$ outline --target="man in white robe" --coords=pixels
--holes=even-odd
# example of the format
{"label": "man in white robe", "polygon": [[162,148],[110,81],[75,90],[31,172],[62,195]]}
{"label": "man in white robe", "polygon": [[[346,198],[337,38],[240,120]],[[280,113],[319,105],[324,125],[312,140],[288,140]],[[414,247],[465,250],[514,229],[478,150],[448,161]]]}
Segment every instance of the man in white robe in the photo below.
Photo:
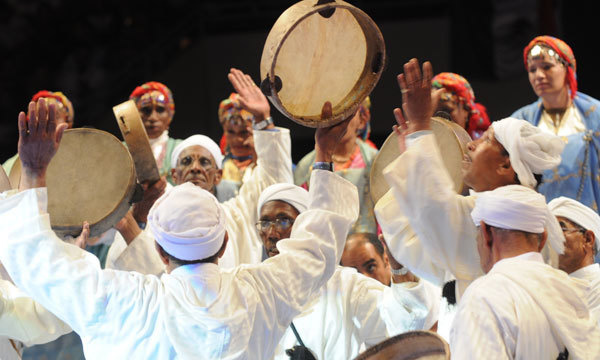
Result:
{"label": "man in white robe", "polygon": [[22,346],[32,346],[38,344],[43,344],[54,340],[59,337],[72,331],[67,325],[39,304],[17,289],[11,282],[0,279],[0,359],[5,360],[20,359],[22,354]]}
{"label": "man in white robe", "polygon": [[559,225],[546,204],[544,196],[520,185],[509,185],[479,194],[472,212],[472,221],[478,227],[477,244],[482,269],[486,274],[473,282],[467,289],[459,305],[450,336],[450,343],[453,359],[557,359],[560,354],[568,354],[568,359],[597,359],[600,355],[600,328],[587,307],[586,294],[587,284],[545,264],[539,251],[543,248],[548,233],[561,231]]}
{"label": "man in white robe", "polygon": [[[256,264],[262,261],[262,245],[253,223],[256,218],[256,204],[261,191],[273,183],[292,182],[291,145],[289,130],[275,127],[270,122],[263,130],[255,129],[253,133],[255,150],[257,154],[257,164],[252,170],[249,178],[240,189],[238,195],[221,205],[227,217],[226,225],[229,236],[229,244],[223,257],[219,263],[222,268],[232,268],[241,264]],[[207,190],[211,191],[220,180],[223,157],[217,144],[208,137],[201,135],[194,135],[185,140],[174,149],[171,163],[173,179],[177,185],[190,182]],[[150,232],[139,229],[132,216],[120,223],[119,231],[123,234],[123,238],[117,236],[108,254],[106,268],[142,271],[147,274],[160,274],[164,268],[154,249],[154,240]],[[236,90],[249,108],[268,106],[268,102],[257,86],[247,83],[244,74],[234,69],[230,75],[230,79]],[[202,161],[211,162],[202,166]]]}
{"label": "man in white robe", "polygon": [[[403,107],[407,122],[403,118],[401,109],[395,109],[394,113],[400,125],[396,130],[399,135],[402,154],[384,170],[384,176],[392,189],[376,204],[375,212],[390,250],[396,259],[417,275],[441,286],[448,277],[455,278],[457,302],[470,282],[482,275],[475,244],[476,228],[470,220],[470,214],[477,196],[462,196],[454,191],[452,181],[445,168],[435,138],[430,129],[430,120],[434,103],[439,94],[431,91],[432,67],[427,61],[423,66],[423,76],[417,60],[413,59],[404,66],[405,73],[398,76],[403,95]],[[511,184],[520,184],[533,188],[538,183],[534,175],[559,164],[561,151],[564,145],[558,137],[543,133],[524,121],[509,118],[495,122],[479,139],[469,143],[463,163],[464,182],[477,192],[485,191]],[[562,253],[562,236],[549,238],[549,242],[554,252],[545,249],[557,264],[557,253]]]}
{"label": "man in white robe", "polygon": [[600,244],[596,240],[600,234],[600,217],[597,212],[577,201],[566,197],[559,197],[551,201],[548,205],[552,212],[557,218],[565,236],[565,251],[559,258],[559,268],[574,278],[588,281],[589,285],[587,300],[593,316],[600,322],[600,265],[594,262]]}
{"label": "man in white robe", "polygon": [[[149,212],[148,225],[157,241],[157,249],[168,271],[161,278],[113,270],[101,270],[97,259],[74,246],[60,241],[51,230],[46,209],[45,169],[58,148],[64,127],[56,124],[53,105],[48,110],[41,100],[36,113],[34,103],[30,103],[28,115],[19,114],[20,143],[19,153],[24,169],[19,194],[0,200],[0,259],[17,286],[68,324],[82,337],[86,359],[124,358],[163,359],[169,358],[236,359],[270,358],[279,339],[291,321],[333,273],[342,251],[347,232],[358,216],[358,193],[353,185],[329,171],[315,170],[311,178],[310,208],[297,218],[290,238],[279,243],[280,255],[255,266],[244,266],[228,271],[219,269],[218,259],[225,251],[227,243],[226,217],[216,198],[205,190],[187,183],[179,186],[162,196]],[[345,131],[348,120],[336,126],[317,130],[318,161],[331,162],[331,151]],[[324,116],[332,114],[330,105],[324,112]]]}
{"label": "man in white robe", "polygon": [[[363,348],[372,346],[393,335],[412,330],[428,330],[431,325],[425,328],[425,321],[429,313],[436,309],[428,309],[424,299],[431,295],[418,279],[415,287],[408,289],[399,283],[391,282],[391,287],[358,273],[355,269],[338,266],[330,280],[321,289],[318,295],[304,307],[302,313],[294,318],[293,323],[300,339],[296,337],[291,327],[287,329],[275,352],[275,359],[282,360],[290,359],[285,351],[299,345],[301,340],[305,347],[309,349],[317,359],[350,359],[356,357]],[[264,190],[260,196],[257,209],[259,216],[257,226],[266,252],[272,260],[278,257],[280,240],[290,237],[291,227],[298,217],[307,210],[309,203],[309,192],[300,187],[292,184],[275,184]]]}

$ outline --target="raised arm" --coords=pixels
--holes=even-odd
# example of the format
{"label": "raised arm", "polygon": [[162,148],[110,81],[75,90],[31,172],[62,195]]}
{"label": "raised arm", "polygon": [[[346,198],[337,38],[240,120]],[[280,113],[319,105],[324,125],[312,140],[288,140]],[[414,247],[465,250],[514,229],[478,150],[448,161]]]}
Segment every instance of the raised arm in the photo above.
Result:
{"label": "raised arm", "polygon": [[[155,278],[101,269],[96,257],[75,246],[63,242],[55,235],[50,226],[49,216],[46,211],[47,199],[45,184],[45,174],[47,167],[59,144],[64,127],[56,125],[53,105],[48,110],[44,100],[39,100],[37,113],[34,103],[30,103],[28,117],[23,112],[19,116],[19,154],[24,167],[19,194],[0,199],[0,259],[18,288],[62,320],[83,337],[98,329],[98,323],[103,317],[122,316],[127,313],[129,318],[135,318],[136,314],[132,309],[136,298],[156,291],[161,282]],[[121,329],[113,329],[117,339],[120,331],[132,331],[132,326],[143,326],[143,322],[133,325],[126,327],[123,323]],[[114,302],[129,304],[128,306],[110,306]],[[150,298],[144,304],[148,307],[155,305]]]}
{"label": "raised arm", "polygon": [[[440,153],[434,136],[430,130],[430,120],[438,92],[431,93],[432,68],[427,61],[420,72],[418,60],[414,59],[405,65],[405,74],[399,75],[398,79],[403,95],[403,108],[406,120],[399,109],[393,110],[399,125],[396,129],[402,139],[405,136],[411,138],[404,152],[384,170],[384,176],[389,185],[402,215],[407,218],[423,249],[423,253],[431,257],[431,262],[442,269],[450,271],[458,280],[470,281],[481,274],[475,240],[476,230],[471,220],[470,215],[474,200],[470,197],[461,196],[454,191],[451,180],[442,162]],[[391,249],[394,238],[387,236]],[[397,256],[399,261],[405,261],[401,256]]]}

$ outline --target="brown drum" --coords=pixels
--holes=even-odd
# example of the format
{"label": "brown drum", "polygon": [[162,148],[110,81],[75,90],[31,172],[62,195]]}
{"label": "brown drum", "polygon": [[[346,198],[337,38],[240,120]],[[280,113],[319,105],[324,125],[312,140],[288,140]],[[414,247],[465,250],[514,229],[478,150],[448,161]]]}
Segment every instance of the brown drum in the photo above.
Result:
{"label": "brown drum", "polygon": [[[304,0],[297,3],[286,10],[278,19],[268,35],[261,58],[261,89],[276,108],[293,121],[312,128],[331,126],[354,114],[362,102],[370,93],[380,78],[386,58],[385,46],[382,34],[377,26],[369,16],[359,9],[343,1]],[[321,120],[321,111],[326,100],[332,103],[333,118]]]}
{"label": "brown drum", "polygon": [[49,165],[46,175],[46,180],[48,191],[48,212],[53,230],[61,237],[79,235],[82,229],[83,220],[90,223],[90,237],[97,237],[115,225],[128,211],[136,189],[136,175],[133,161],[126,147],[114,136],[106,132],[94,129],[78,128],[65,131],[58,150]]}
{"label": "brown drum", "polygon": [[[448,120],[437,117],[432,117],[431,127],[436,139],[446,168],[454,184],[454,189],[459,193],[463,192],[464,185],[462,175],[462,160],[466,150],[466,145],[471,139],[467,132],[457,124]],[[393,161],[400,155],[397,140],[397,135],[393,132],[386,140],[375,158],[371,168],[370,179],[371,196],[375,204],[389,189],[389,186],[382,174],[386,166]]]}
{"label": "brown drum", "polygon": [[0,165],[0,192],[3,192],[11,189],[12,187],[8,177],[5,172],[3,168]]}
{"label": "brown drum", "polygon": [[358,356],[355,360],[450,360],[450,350],[448,345],[444,339],[436,333],[428,331],[410,331],[390,338],[368,349],[363,353]]}
{"label": "brown drum", "polygon": [[134,100],[130,100],[113,107],[113,111],[124,139],[134,161],[138,180],[140,183],[147,182],[154,183],[160,179],[159,171],[141,118]]}

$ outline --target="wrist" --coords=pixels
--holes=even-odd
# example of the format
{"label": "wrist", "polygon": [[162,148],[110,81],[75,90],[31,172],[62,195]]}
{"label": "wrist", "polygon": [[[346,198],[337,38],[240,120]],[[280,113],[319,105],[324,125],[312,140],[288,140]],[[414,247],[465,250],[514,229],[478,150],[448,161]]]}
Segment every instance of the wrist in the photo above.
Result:
{"label": "wrist", "polygon": [[29,189],[46,187],[46,169],[32,169],[24,168],[21,177],[19,184],[19,191],[23,191]]}
{"label": "wrist", "polygon": [[265,118],[259,121],[258,122],[256,118],[254,122],[253,123],[253,130],[262,130],[274,128],[273,119],[269,116]]}

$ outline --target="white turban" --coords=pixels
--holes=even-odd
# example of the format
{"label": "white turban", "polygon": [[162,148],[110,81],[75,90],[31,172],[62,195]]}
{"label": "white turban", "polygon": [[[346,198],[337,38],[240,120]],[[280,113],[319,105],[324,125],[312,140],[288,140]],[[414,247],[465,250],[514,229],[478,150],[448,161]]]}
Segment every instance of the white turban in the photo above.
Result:
{"label": "white turban", "polygon": [[479,226],[481,221],[491,226],[503,229],[516,230],[538,234],[547,231],[549,244],[556,253],[562,254],[564,249],[564,236],[556,218],[551,212],[545,201],[545,197],[531,189],[520,185],[510,185],[497,188],[492,191],[482,192],[477,195],[475,206],[471,213],[474,224]]}
{"label": "white turban", "polygon": [[147,224],[159,245],[169,254],[179,259],[188,261],[199,260],[215,255],[222,246],[225,234],[226,219],[225,214],[218,201],[211,193],[190,183],[186,183],[174,187],[159,198],[152,207],[149,212]]}
{"label": "white turban", "polygon": [[565,145],[563,141],[558,137],[544,132],[526,121],[513,118],[508,118],[491,123],[494,130],[495,137],[504,147],[508,153],[512,167],[516,173],[521,184],[534,189],[537,184],[533,174],[540,174],[545,170],[552,169],[559,165],[561,158],[561,154]]}
{"label": "white turban", "polygon": [[301,187],[287,183],[279,183],[267,187],[260,195],[257,206],[257,213],[260,217],[260,212],[263,206],[266,202],[276,200],[283,201],[291,205],[300,213],[304,212],[308,208],[309,202],[309,195],[308,191]]}
{"label": "white turban", "polygon": [[594,234],[596,239],[595,245],[597,250],[600,250],[600,216],[590,208],[575,200],[565,197],[560,197],[552,200],[548,205],[552,213],[556,216],[561,216],[566,218],[587,230],[591,230]]}
{"label": "white turban", "polygon": [[214,141],[207,136],[203,135],[194,135],[187,138],[174,148],[171,158],[171,169],[176,167],[179,156],[183,150],[191,146],[199,145],[205,148],[210,152],[214,159],[219,170],[222,166],[223,156],[219,147]]}

